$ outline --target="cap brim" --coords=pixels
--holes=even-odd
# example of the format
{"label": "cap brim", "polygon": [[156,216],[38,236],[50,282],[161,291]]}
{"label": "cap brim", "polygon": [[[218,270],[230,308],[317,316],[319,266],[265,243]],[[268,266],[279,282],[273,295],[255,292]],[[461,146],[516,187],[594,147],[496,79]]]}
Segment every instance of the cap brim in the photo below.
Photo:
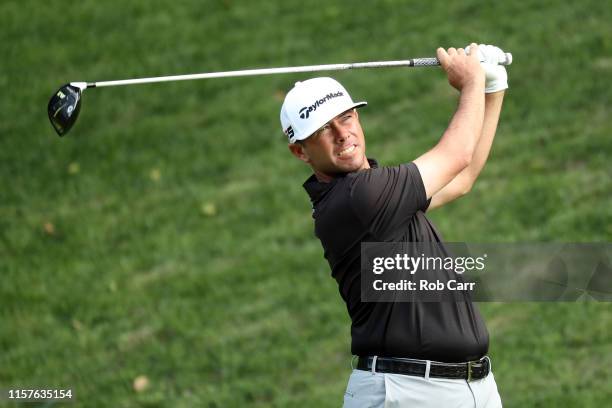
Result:
{"label": "cap brim", "polygon": [[[366,101],[361,101],[356,103],[355,103],[352,108],[357,108],[368,105]],[[349,109],[351,109],[350,107]]]}

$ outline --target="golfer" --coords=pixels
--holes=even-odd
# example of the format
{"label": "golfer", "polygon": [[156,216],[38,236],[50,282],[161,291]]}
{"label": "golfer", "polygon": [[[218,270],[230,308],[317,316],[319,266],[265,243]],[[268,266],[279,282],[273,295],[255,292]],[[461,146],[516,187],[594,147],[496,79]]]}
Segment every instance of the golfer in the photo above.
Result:
{"label": "golfer", "polygon": [[392,167],[380,166],[375,160],[366,158],[366,144],[357,109],[367,102],[354,102],[345,88],[332,78],[316,78],[297,83],[286,96],[280,114],[282,128],[289,140],[289,149],[293,155],[311,167],[314,174],[303,185],[312,200],[315,229],[351,319],[352,352],[357,358],[356,368],[352,371],[344,397],[344,407],[502,407],[487,352],[489,339],[485,324],[476,306],[470,300],[454,302],[361,302],[360,256],[361,242],[440,242],[441,236],[424,213],[461,197],[469,191],[485,164],[495,135],[504,93],[508,86],[505,67],[496,64],[504,58],[504,52],[495,46],[472,44],[464,49],[437,49],[437,55],[451,85],[459,91],[458,106],[441,138],[433,148],[411,161]]}

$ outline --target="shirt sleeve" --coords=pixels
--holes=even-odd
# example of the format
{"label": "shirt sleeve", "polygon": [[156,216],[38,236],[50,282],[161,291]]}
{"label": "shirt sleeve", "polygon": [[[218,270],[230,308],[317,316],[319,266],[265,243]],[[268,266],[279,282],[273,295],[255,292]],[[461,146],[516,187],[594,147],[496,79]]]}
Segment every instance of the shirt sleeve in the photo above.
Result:
{"label": "shirt sleeve", "polygon": [[411,220],[417,211],[426,211],[429,204],[420,172],[413,162],[393,167],[380,167],[367,170],[356,173],[350,190],[352,206],[358,217],[370,232],[380,239],[394,235],[394,232],[404,228]]}

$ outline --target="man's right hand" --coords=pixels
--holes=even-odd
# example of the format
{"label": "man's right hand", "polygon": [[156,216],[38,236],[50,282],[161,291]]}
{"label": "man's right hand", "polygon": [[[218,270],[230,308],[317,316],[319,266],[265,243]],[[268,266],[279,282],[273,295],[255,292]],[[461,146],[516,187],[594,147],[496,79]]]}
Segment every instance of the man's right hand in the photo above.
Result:
{"label": "man's right hand", "polygon": [[478,59],[478,47],[476,43],[471,43],[468,56],[463,48],[456,49],[454,48],[445,49],[441,47],[437,49],[437,56],[443,69],[447,74],[449,83],[455,88],[461,92],[465,87],[474,85],[484,87],[485,73]]}

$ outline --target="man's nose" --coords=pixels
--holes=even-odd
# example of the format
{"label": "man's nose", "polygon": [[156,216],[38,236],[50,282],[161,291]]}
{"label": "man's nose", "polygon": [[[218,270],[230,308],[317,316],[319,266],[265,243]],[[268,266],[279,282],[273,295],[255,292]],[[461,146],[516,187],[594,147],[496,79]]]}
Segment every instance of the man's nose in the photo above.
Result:
{"label": "man's nose", "polygon": [[332,128],[333,128],[335,134],[335,138],[336,142],[341,143],[343,143],[348,137],[349,136],[348,129],[344,127],[339,124],[332,124]]}

